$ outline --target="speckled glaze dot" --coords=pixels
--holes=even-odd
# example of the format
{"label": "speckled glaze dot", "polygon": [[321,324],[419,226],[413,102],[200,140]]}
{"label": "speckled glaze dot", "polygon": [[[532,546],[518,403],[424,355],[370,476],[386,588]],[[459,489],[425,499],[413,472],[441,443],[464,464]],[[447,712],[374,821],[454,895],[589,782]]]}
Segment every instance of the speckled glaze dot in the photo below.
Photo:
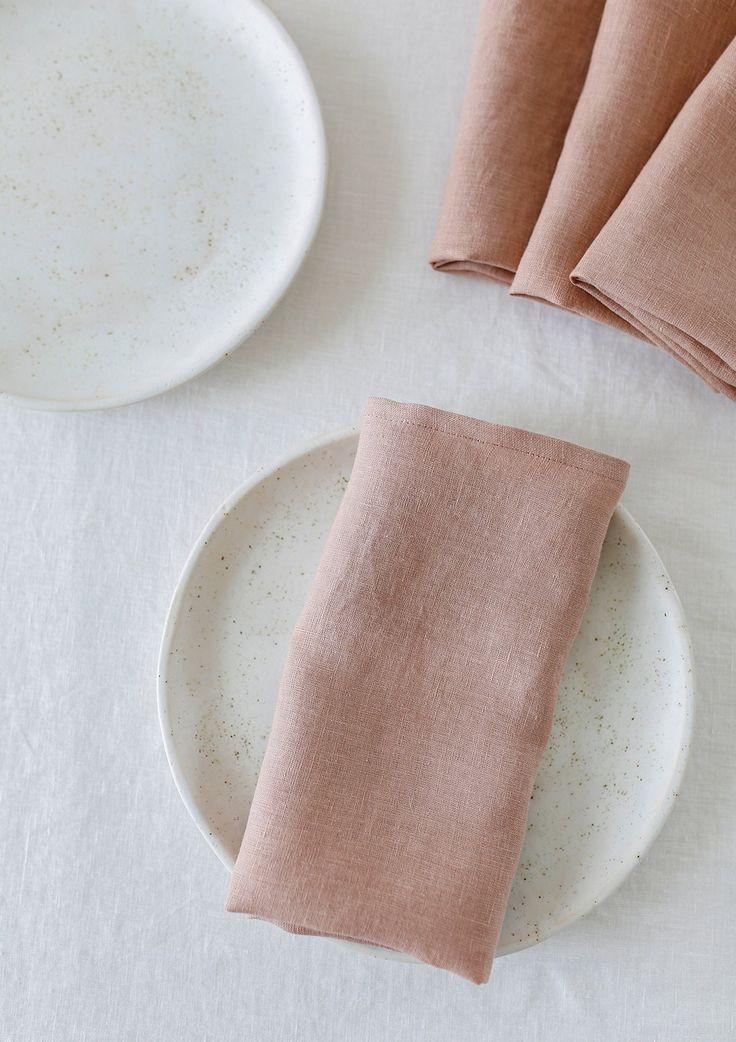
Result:
{"label": "speckled glaze dot", "polygon": [[51,408],[92,408],[135,400],[163,391],[214,364],[256,328],[286,289],[312,240],[323,205],[326,159],[322,121],[311,81],[295,48],[273,15],[257,0],[152,0],[142,3],[34,0],[33,4],[7,3],[0,8],[0,187],[5,205],[0,230],[0,268],[5,286],[0,388],[27,404]]}
{"label": "speckled glaze dot", "polygon": [[[499,955],[536,943],[596,906],[631,872],[657,833],[677,795],[690,739],[694,691],[690,642],[681,606],[657,553],[629,514],[620,507],[612,519],[582,626],[571,653],[559,695],[551,738],[533,790],[525,844],[511,893],[499,949]],[[358,438],[352,433],[319,443],[246,484],[213,519],[192,553],[174,598],[162,644],[159,684],[161,724],[170,764],[185,803],[204,835],[227,867],[231,869],[240,844],[266,743],[287,645],[350,474]],[[382,957],[406,958],[381,951]]]}

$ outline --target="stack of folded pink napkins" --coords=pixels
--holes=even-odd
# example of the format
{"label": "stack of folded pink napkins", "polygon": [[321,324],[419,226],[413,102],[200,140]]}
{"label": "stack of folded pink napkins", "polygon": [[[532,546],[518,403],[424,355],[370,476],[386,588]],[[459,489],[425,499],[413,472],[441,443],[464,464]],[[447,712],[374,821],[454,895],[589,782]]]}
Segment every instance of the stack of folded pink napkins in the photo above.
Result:
{"label": "stack of folded pink napkins", "polygon": [[510,284],[510,293],[538,299],[623,328],[670,352],[720,392],[736,397],[736,4],[722,0],[563,0],[484,0],[456,148],[430,261],[436,269],[481,274]]}

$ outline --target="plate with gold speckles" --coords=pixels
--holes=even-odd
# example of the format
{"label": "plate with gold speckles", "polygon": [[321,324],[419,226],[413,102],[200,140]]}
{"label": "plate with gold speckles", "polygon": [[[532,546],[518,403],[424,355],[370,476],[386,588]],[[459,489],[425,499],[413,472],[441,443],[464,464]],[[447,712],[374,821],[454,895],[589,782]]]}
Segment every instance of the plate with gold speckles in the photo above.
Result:
{"label": "plate with gold speckles", "polygon": [[4,203],[0,234],[0,278],[3,288],[3,329],[0,350],[0,390],[24,405],[57,410],[98,408],[124,404],[158,394],[208,369],[240,344],[258,326],[285,291],[309,248],[321,215],[326,169],[326,149],[319,106],[306,67],[286,32],[260,0],[37,0],[0,5],[0,180]]}
{"label": "plate with gold speckles", "polygon": [[[524,848],[511,892],[498,955],[533,945],[592,909],[612,892],[644,856],[676,799],[686,761],[692,725],[694,684],[690,639],[680,602],[659,556],[632,516],[620,506],[612,518],[581,629],[570,655],[558,699],[551,737],[534,787]],[[168,760],[182,799],[209,845],[228,869],[234,866],[267,741],[288,640],[302,606],[350,474],[358,436],[349,432],[314,443],[248,480],[214,515],[189,557],[170,608],[160,654],[158,688],[160,722]],[[371,948],[373,955],[404,960],[409,957]]]}

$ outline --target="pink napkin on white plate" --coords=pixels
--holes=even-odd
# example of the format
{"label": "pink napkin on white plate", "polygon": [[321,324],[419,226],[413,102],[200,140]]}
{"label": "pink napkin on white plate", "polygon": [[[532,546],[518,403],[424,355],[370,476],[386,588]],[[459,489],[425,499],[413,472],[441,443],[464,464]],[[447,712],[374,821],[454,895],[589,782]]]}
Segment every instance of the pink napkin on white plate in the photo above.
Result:
{"label": "pink napkin on white plate", "polygon": [[557,691],[569,650],[579,627],[609,521],[627,479],[627,463],[563,441],[422,406],[370,398],[365,407],[354,468],[306,604],[292,636],[271,734],[227,899],[228,909],[274,922],[288,931],[345,938],[398,950],[481,983],[488,978],[524,836],[531,787],[548,737]]}

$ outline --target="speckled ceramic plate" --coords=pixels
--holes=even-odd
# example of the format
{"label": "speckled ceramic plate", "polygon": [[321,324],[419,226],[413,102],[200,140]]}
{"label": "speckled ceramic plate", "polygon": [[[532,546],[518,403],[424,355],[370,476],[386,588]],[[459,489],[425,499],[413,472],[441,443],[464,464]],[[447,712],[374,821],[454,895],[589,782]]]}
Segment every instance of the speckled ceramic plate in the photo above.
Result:
{"label": "speckled ceramic plate", "polygon": [[[689,744],[694,693],[690,641],[680,603],[657,552],[631,516],[619,507],[612,520],[582,627],[571,653],[558,702],[552,736],[535,785],[526,840],[504,924],[499,955],[539,941],[593,908],[636,866],[662,824],[677,794]],[[318,443],[248,481],[214,516],[192,552],[172,602],[161,649],[158,688],[161,726],[170,766],[183,800],[201,831],[227,868],[234,866],[267,740],[287,644],[351,471],[358,436],[350,433]]]}
{"label": "speckled ceramic plate", "polygon": [[165,391],[212,366],[255,329],[285,291],[311,243],[321,213],[326,165],[322,119],[311,82],[296,48],[269,10],[256,0],[35,0],[0,5],[0,176],[4,212],[0,228],[0,282],[3,287],[3,328],[0,340],[0,389],[27,405],[58,409],[96,408],[127,403]]}

